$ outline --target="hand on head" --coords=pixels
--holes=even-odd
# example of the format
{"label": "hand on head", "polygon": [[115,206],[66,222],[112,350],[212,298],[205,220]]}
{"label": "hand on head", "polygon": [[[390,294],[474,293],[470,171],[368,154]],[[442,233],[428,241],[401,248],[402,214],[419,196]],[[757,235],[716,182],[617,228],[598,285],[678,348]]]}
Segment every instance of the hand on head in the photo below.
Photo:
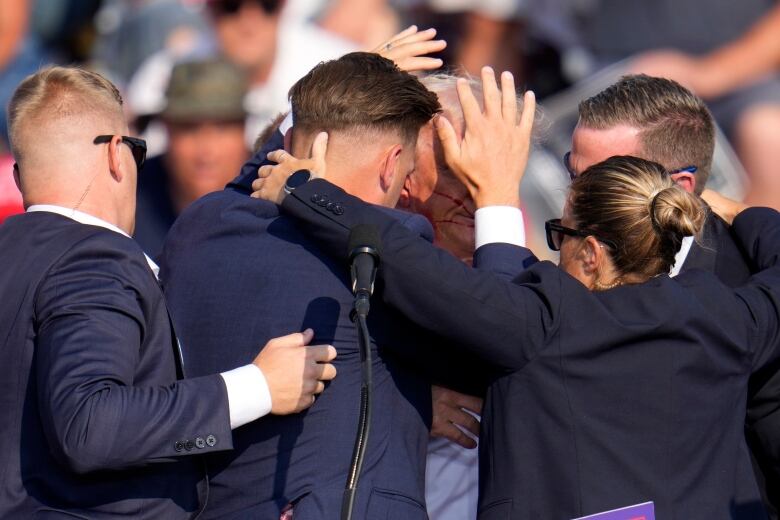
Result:
{"label": "hand on head", "polygon": [[436,35],[436,30],[432,28],[419,32],[416,24],[393,36],[387,41],[375,48],[373,52],[394,62],[400,69],[408,72],[434,70],[442,66],[443,60],[436,58],[426,57],[425,55],[443,50],[447,44],[445,40],[432,40]]}
{"label": "hand on head", "polygon": [[326,168],[325,157],[327,149],[328,137],[327,132],[320,132],[313,141],[310,157],[305,159],[299,159],[284,150],[275,150],[267,155],[268,159],[277,163],[276,165],[265,165],[260,167],[258,171],[258,178],[252,184],[253,192],[250,196],[280,204],[286,195],[284,188],[287,178],[293,173],[299,170],[305,169],[310,171],[312,178],[325,178]]}
{"label": "hand on head", "polygon": [[465,132],[463,139],[459,140],[450,122],[443,116],[437,116],[435,120],[436,129],[443,148],[445,160],[453,173],[469,190],[478,208],[490,205],[519,205],[519,185],[523,175],[530,150],[531,136],[535,113],[535,97],[532,91],[526,92],[521,117],[517,119],[517,103],[513,76],[508,71],[501,74],[501,91],[498,87],[493,70],[489,67],[483,67],[482,74],[484,110],[480,110],[479,105],[466,80],[458,80],[457,89],[464,116]]}
{"label": "hand on head", "polygon": [[314,404],[315,396],[323,392],[325,387],[324,382],[334,379],[336,375],[336,368],[330,363],[336,356],[336,351],[332,345],[307,346],[315,334],[310,328],[301,333],[296,333],[270,340],[261,351],[253,362],[262,372],[268,384],[272,401],[272,413],[276,415],[297,413]]}

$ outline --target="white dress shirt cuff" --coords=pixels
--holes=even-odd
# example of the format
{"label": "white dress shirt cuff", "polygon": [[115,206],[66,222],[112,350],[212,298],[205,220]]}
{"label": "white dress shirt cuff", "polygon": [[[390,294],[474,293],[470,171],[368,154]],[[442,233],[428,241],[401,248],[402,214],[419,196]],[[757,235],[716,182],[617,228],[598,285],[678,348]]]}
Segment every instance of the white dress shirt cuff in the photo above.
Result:
{"label": "white dress shirt cuff", "polygon": [[265,377],[261,370],[254,364],[249,364],[220,374],[226,384],[229,407],[230,427],[234,429],[253,421],[271,412],[272,404],[270,391]]}
{"label": "white dress shirt cuff", "polygon": [[508,206],[488,206],[475,210],[475,249],[490,243],[505,243],[524,247],[526,241],[522,211],[518,207]]}

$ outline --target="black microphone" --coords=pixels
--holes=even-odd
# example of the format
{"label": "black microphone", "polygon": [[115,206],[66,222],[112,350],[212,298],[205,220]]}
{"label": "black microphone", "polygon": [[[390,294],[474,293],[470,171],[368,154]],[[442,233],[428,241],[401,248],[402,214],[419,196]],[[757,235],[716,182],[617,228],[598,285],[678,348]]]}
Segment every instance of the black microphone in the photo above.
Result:
{"label": "black microphone", "polygon": [[362,370],[360,409],[357,432],[350,467],[342,501],[341,520],[351,520],[365,453],[370,431],[372,408],[372,366],[371,341],[367,324],[367,317],[370,307],[369,300],[373,290],[376,273],[379,262],[379,234],[375,226],[361,224],[352,229],[349,236],[348,246],[353,293],[355,297],[351,319],[357,328]]}
{"label": "black microphone", "polygon": [[380,256],[378,251],[380,242],[379,234],[375,226],[365,224],[361,224],[352,229],[349,236],[348,246],[353,293],[355,297],[355,312],[367,316],[369,309],[369,299],[373,291],[376,274]]}

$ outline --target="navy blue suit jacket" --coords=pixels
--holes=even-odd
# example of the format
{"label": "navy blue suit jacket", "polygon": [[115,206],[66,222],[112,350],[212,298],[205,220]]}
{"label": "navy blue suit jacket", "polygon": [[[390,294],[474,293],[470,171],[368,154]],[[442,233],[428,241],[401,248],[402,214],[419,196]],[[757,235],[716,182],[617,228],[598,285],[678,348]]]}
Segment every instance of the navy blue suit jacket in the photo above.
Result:
{"label": "navy blue suit jacket", "polygon": [[147,519],[188,518],[199,512],[206,498],[203,461],[187,455],[231,448],[227,395],[220,375],[177,382],[180,367],[171,325],[161,291],[140,249],[133,240],[101,227],[84,225],[54,213],[36,212],[9,218],[0,228],[0,293],[4,297],[0,306],[0,419],[0,518],[134,518]]}
{"label": "navy blue suit jacket", "polygon": [[[185,365],[190,375],[210,374],[251,361],[268,339],[310,327],[315,331],[314,344],[333,344],[339,353],[335,363],[339,374],[309,410],[293,416],[268,416],[234,431],[235,451],[209,459],[210,501],[205,518],[277,518],[285,504],[295,503],[295,520],[338,518],[357,428],[361,375],[355,327],[349,319],[352,302],[349,274],[300,232],[291,220],[279,215],[278,206],[246,196],[265,153],[259,153],[246,165],[244,174],[223,192],[213,193],[196,202],[182,214],[170,232],[161,257],[161,277],[177,330],[181,331]],[[368,520],[392,518],[427,519],[424,502],[424,469],[430,417],[430,381],[420,373],[449,367],[449,356],[419,356],[436,339],[378,301],[372,307],[369,322],[373,350],[374,409],[372,427],[355,507],[355,518]],[[423,217],[384,209],[414,233],[432,236],[430,225]],[[266,151],[282,146],[279,140],[266,146]]]}
{"label": "navy blue suit jacket", "polygon": [[[320,246],[342,260],[349,230],[359,222],[377,225],[382,241],[381,297],[417,323],[451,339],[453,344],[482,356],[497,373],[484,404],[480,450],[480,519],[528,518],[568,519],[649,500],[655,501],[657,518],[766,518],[755,484],[749,494],[741,488],[753,479],[747,460],[743,430],[749,373],[777,358],[780,335],[780,215],[769,209],[746,210],[734,221],[734,234],[761,272],[735,291],[721,284],[713,274],[693,269],[673,279],[662,275],[643,283],[595,293],[549,262],[538,262],[510,283],[493,275],[472,270],[424,243],[377,211],[324,181],[316,180],[302,186],[284,200],[283,209]],[[312,203],[313,194],[339,202],[345,211],[338,216]]]}

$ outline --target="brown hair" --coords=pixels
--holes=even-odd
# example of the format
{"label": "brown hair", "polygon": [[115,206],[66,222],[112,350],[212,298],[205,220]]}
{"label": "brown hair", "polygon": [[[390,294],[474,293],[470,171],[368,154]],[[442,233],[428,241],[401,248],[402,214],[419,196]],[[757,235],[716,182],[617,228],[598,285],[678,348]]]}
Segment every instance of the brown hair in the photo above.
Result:
{"label": "brown hair", "polygon": [[704,222],[705,213],[699,198],[685,191],[675,183],[660,164],[635,157],[616,156],[590,167],[572,181],[569,194],[570,212],[578,228],[614,244],[610,251],[614,266],[620,275],[639,275],[642,279],[669,272],[684,236],[697,236]]}
{"label": "brown hair", "polygon": [[293,112],[294,128],[305,132],[354,130],[359,132],[368,130],[397,131],[407,142],[416,140],[419,128],[441,110],[436,95],[430,92],[412,75],[399,69],[393,62],[374,53],[354,52],[335,60],[320,63],[290,89],[290,96]]}
{"label": "brown hair", "polygon": [[75,116],[93,115],[98,114],[124,126],[124,116],[122,110],[123,100],[117,88],[100,74],[76,67],[67,67],[56,66],[43,69],[25,78],[16,89],[8,106],[8,122],[10,143],[17,160],[21,160],[24,150],[19,138],[22,126],[38,122],[50,122]]}
{"label": "brown hair", "polygon": [[714,149],[715,131],[712,116],[702,100],[674,81],[640,74],[626,76],[598,94],[581,102],[579,106],[579,124],[584,127],[596,129],[605,129],[624,124],[640,129],[640,140],[643,158],[657,162],[670,171],[691,166],[696,166],[696,193],[702,193],[710,173]]}

